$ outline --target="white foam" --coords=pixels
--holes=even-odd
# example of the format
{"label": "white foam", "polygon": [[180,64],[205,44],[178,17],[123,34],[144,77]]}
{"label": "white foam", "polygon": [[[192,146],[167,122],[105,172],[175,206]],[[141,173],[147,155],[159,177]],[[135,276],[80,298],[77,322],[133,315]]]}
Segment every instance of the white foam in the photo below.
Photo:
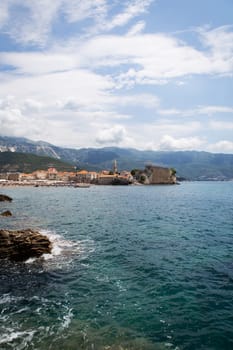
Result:
{"label": "white foam", "polygon": [[117,280],[119,281],[116,281],[116,285],[119,290],[119,292],[126,292],[127,290],[126,286],[124,286],[121,280]]}
{"label": "white foam", "polygon": [[15,314],[19,314],[29,310],[31,308],[27,307],[23,307],[25,308],[20,309],[17,311],[15,311]]}
{"label": "white foam", "polygon": [[12,296],[9,294],[3,294],[0,300],[0,304],[2,304],[11,303],[15,301],[21,300],[24,298],[22,297],[16,297]]}
{"label": "white foam", "polygon": [[25,261],[26,264],[30,264],[36,261],[36,258],[30,258]]}
{"label": "white foam", "polygon": [[32,340],[33,336],[34,335],[36,331],[15,331],[12,329],[8,329],[8,334],[6,334],[2,335],[0,340],[0,344],[9,343],[19,338],[25,339],[24,340],[24,342],[29,342]]}
{"label": "white foam", "polygon": [[94,251],[94,242],[90,240],[74,241],[66,239],[60,235],[54,232],[47,230],[40,230],[40,233],[48,237],[52,244],[52,250],[50,254],[44,254],[39,258],[30,258],[25,262],[28,264],[32,264],[36,261],[40,261],[43,265],[43,270],[51,269],[55,268],[61,269],[71,264],[73,259],[78,257],[82,258],[86,258],[90,253]]}
{"label": "white foam", "polygon": [[63,320],[61,325],[61,329],[63,330],[69,327],[70,324],[72,320],[73,316],[73,314],[72,309],[68,309],[68,310],[67,314],[63,316]]}
{"label": "white foam", "polygon": [[53,232],[45,230],[41,230],[41,233],[47,236],[51,242],[52,244],[52,250],[51,254],[44,254],[43,257],[46,260],[48,260],[56,256],[58,256],[62,254],[63,252],[67,251],[71,253],[75,251],[77,252],[79,251],[77,242],[72,242],[74,241],[64,239],[63,237]]}

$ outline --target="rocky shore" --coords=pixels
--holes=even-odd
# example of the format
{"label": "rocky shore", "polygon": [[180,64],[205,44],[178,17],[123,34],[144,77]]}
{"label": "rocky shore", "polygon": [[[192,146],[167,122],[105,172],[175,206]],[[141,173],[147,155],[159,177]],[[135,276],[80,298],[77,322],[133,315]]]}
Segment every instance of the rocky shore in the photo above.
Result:
{"label": "rocky shore", "polygon": [[19,230],[15,231],[9,230],[0,230],[0,259],[7,259],[13,261],[25,261],[30,258],[37,258],[44,254],[48,254],[51,253],[52,245],[50,241],[47,237],[36,231],[31,229],[27,229],[23,230]]}
{"label": "rocky shore", "polygon": [[5,201],[10,202],[12,201],[12,198],[6,195],[2,194],[0,194],[0,202],[7,202]]}
{"label": "rocky shore", "polygon": [[8,217],[12,216],[12,213],[8,210],[5,211],[1,213],[0,214],[1,216]]}
{"label": "rocky shore", "polygon": [[[0,229],[0,259],[7,259],[13,261],[25,261],[30,258],[37,258],[46,253],[47,254],[51,253],[52,248],[52,244],[48,238],[37,231],[30,229],[20,230],[16,230]],[[11,202],[12,198],[4,194],[0,194],[0,202]],[[13,215],[10,210],[4,210],[0,215],[1,216],[9,217]]]}

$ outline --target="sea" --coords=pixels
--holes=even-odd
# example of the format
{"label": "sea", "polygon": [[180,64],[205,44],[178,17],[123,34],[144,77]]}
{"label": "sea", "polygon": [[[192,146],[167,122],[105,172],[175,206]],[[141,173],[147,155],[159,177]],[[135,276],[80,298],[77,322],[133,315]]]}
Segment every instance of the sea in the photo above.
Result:
{"label": "sea", "polygon": [[0,259],[0,350],[18,350],[28,349],[49,350],[184,350],[233,350],[233,182],[184,182],[177,186],[92,186],[88,188],[16,187],[1,188],[0,192],[13,197],[13,203],[0,203],[0,211],[8,209],[13,213],[12,217],[1,217],[0,227],[10,229],[33,228],[48,236],[54,244],[52,254],[36,259],[30,259],[24,263],[11,263]]}

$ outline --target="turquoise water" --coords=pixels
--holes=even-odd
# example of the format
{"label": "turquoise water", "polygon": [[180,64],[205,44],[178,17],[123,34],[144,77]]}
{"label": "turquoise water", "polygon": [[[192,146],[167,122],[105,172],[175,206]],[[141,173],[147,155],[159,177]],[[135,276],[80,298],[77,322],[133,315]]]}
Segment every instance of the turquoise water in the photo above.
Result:
{"label": "turquoise water", "polygon": [[9,209],[15,214],[12,218],[1,218],[1,227],[14,228],[34,227],[49,235],[54,243],[53,256],[17,265],[0,261],[0,349],[57,349],[119,350],[194,349],[233,349],[233,182],[198,182],[172,186],[93,187],[85,189],[65,188],[5,188],[0,191],[14,197],[12,204],[0,203],[0,210]]}

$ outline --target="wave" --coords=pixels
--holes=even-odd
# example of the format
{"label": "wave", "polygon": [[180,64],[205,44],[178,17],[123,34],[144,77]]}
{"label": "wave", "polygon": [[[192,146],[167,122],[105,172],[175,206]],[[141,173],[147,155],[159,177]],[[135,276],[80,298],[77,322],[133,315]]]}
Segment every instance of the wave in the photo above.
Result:
{"label": "wave", "polygon": [[10,345],[10,344],[18,339],[22,339],[22,340],[21,344],[17,346],[17,348],[18,350],[23,349],[28,345],[26,344],[30,344],[31,340],[32,340],[34,335],[36,332],[35,330],[29,331],[15,331],[12,329],[8,329],[8,332],[2,335],[0,341],[0,345],[3,344],[1,345],[5,344]]}
{"label": "wave", "polygon": [[71,264],[74,259],[83,259],[87,257],[91,253],[94,251],[94,242],[90,240],[81,240],[75,241],[67,239],[60,235],[55,232],[47,230],[40,230],[40,233],[48,237],[52,244],[52,250],[50,254],[44,254],[39,258],[30,258],[24,263],[29,264],[33,264],[38,262],[42,263],[45,268],[51,268],[55,267],[60,269]]}
{"label": "wave", "polygon": [[[56,338],[62,337],[64,333],[69,327],[74,316],[72,308],[68,304],[66,297],[62,304],[58,301],[55,302],[40,296],[34,296],[30,298],[22,298],[16,297],[10,294],[5,294],[3,297],[2,303],[4,307],[0,313],[0,349],[15,349],[20,350],[27,349],[32,346],[33,348],[42,341],[46,342],[47,339],[51,337]],[[51,323],[50,312],[52,312],[55,317]],[[22,307],[26,302],[31,307]],[[17,316],[20,312],[21,316]]]}

